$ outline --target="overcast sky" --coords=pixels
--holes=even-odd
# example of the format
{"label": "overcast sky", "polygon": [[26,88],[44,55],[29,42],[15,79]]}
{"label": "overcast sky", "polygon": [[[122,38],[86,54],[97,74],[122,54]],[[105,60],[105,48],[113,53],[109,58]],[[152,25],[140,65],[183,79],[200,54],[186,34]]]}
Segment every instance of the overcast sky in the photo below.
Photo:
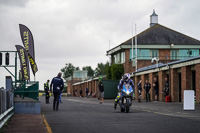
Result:
{"label": "overcast sky", "polygon": [[[33,35],[35,46],[35,51],[36,61],[39,70],[36,74],[36,80],[40,82],[40,89],[43,89],[43,83],[48,79],[52,79],[60,70],[67,63],[71,63],[75,66],[79,66],[81,68],[84,66],[91,66],[94,70],[100,61],[104,63],[109,60],[106,55],[106,51],[109,50],[109,39],[111,43],[110,49],[131,38],[132,30],[131,32],[132,23],[137,23],[137,33],[141,32],[149,27],[150,21],[150,16],[155,8],[159,24],[163,25],[197,39],[200,40],[200,7],[199,9],[200,1],[196,0],[125,0],[0,0],[0,51],[15,50],[15,45],[22,45],[19,29],[19,24],[23,24],[30,28]],[[0,68],[0,87],[5,85],[5,76],[10,75],[4,68]],[[10,68],[13,73],[14,69]],[[14,58],[14,54],[10,57]],[[14,64],[13,60],[10,64]],[[33,80],[33,75],[30,79]]]}

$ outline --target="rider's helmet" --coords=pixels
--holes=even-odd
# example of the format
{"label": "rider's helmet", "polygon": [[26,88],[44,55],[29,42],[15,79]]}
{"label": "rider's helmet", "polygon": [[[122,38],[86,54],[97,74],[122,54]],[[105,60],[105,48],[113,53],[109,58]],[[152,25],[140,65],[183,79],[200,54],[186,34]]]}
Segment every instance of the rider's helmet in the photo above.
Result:
{"label": "rider's helmet", "polygon": [[100,75],[99,80],[100,81],[102,81],[102,77]]}
{"label": "rider's helmet", "polygon": [[125,73],[123,76],[123,80],[126,81],[128,81],[130,78],[130,74],[129,73]]}

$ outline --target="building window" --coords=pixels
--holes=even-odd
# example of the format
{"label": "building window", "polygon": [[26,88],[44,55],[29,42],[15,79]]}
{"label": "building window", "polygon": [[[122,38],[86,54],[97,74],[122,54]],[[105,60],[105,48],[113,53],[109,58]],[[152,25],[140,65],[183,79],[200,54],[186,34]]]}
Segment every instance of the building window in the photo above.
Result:
{"label": "building window", "polygon": [[191,57],[198,56],[199,54],[199,49],[181,49],[177,50],[171,50],[171,59],[174,60],[181,59],[185,59]]}
{"label": "building window", "polygon": [[121,52],[121,63],[125,63],[125,52]]}
{"label": "building window", "polygon": [[125,61],[125,52],[121,52],[123,53],[118,53],[113,56],[114,64],[118,64],[126,62]]}
{"label": "building window", "polygon": [[189,55],[193,57],[194,56],[199,56],[199,49],[191,49],[191,55]]}
{"label": "building window", "polygon": [[179,51],[180,50],[171,50],[171,59],[173,60],[177,60],[178,59]]}
{"label": "building window", "polygon": [[179,50],[179,58],[177,59],[183,59],[188,58],[188,50]]}
{"label": "building window", "polygon": [[[158,57],[158,50],[143,49],[137,49],[137,59],[144,60],[149,60],[153,58],[154,57]],[[132,59],[132,49],[130,49],[130,59]],[[135,49],[133,49],[133,59],[135,59]]]}
{"label": "building window", "polygon": [[157,57],[159,57],[158,52],[158,50],[151,50],[151,54],[152,58]]}
{"label": "building window", "polygon": [[112,63],[116,64],[116,55],[113,56],[113,60],[114,62]]}
{"label": "building window", "polygon": [[116,64],[119,64],[120,62],[120,53],[116,54]]}

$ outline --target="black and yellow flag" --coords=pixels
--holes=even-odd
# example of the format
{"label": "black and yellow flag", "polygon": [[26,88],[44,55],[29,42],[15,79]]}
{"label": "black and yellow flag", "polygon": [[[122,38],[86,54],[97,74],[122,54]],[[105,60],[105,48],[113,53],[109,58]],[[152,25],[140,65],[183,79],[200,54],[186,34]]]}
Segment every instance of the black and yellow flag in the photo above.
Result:
{"label": "black and yellow flag", "polygon": [[35,55],[34,46],[34,42],[33,37],[31,32],[25,25],[19,24],[20,32],[22,41],[25,48],[28,54],[28,56],[32,70],[34,77],[35,75],[35,74],[38,70],[37,65],[35,61]]}
{"label": "black and yellow flag", "polygon": [[19,45],[15,45],[20,59],[20,64],[21,68],[22,78],[24,80],[30,80],[30,74],[28,60],[28,56],[27,52],[24,47],[23,47]]}

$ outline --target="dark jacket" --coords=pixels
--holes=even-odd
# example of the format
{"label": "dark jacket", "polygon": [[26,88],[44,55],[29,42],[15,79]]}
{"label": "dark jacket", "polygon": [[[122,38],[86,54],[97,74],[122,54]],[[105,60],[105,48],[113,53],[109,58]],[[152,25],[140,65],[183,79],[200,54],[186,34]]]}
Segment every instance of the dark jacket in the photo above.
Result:
{"label": "dark jacket", "polygon": [[165,90],[167,96],[169,93],[169,85],[168,80],[165,84]]}
{"label": "dark jacket", "polygon": [[87,88],[85,89],[86,93],[89,93],[89,89]]}
{"label": "dark jacket", "polygon": [[104,86],[101,80],[99,83],[99,90],[100,92],[104,92]]}
{"label": "dark jacket", "polygon": [[158,90],[158,81],[156,81],[155,80],[154,85],[155,83],[154,90]]}
{"label": "dark jacket", "polygon": [[142,91],[142,84],[139,82],[137,86],[138,88],[138,90]]}
{"label": "dark jacket", "polygon": [[144,90],[145,88],[146,92],[150,92],[149,91],[151,88],[151,84],[149,83],[145,83],[144,86]]}
{"label": "dark jacket", "polygon": [[52,89],[52,84],[53,86],[53,92],[56,92],[61,93],[64,86],[64,83],[62,78],[58,77],[54,77],[51,82],[50,87],[51,91]]}

